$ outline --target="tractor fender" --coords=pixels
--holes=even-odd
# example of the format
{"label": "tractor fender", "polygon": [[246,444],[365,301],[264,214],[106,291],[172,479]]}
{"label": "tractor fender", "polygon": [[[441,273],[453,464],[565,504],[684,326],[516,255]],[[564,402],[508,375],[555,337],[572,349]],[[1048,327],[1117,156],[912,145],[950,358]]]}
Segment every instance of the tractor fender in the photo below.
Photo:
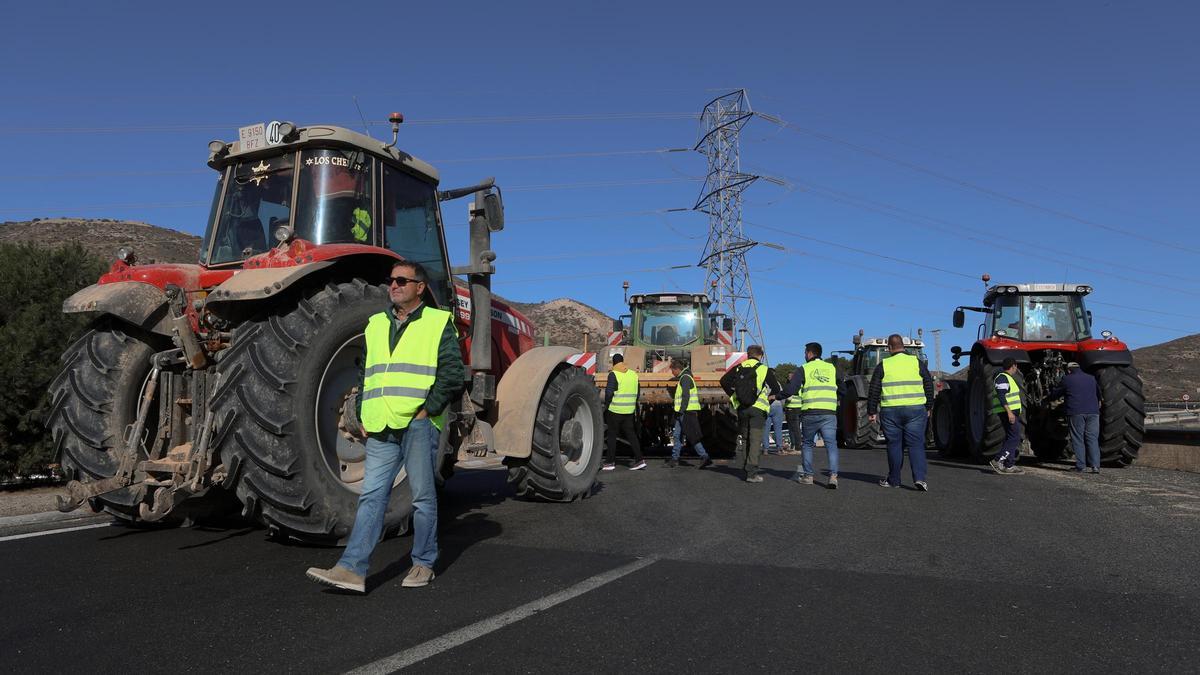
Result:
{"label": "tractor fender", "polygon": [[210,292],[206,301],[206,307],[218,306],[228,302],[241,302],[262,300],[282,293],[298,281],[313,273],[332,266],[335,261],[327,260],[291,266],[240,270],[224,282],[217,286]]}
{"label": "tractor fender", "polygon": [[1030,364],[1031,360],[1027,351],[1019,349],[1001,349],[979,348],[972,353],[972,357],[982,354],[983,358],[988,364],[997,366],[1001,365],[1004,359],[1010,357],[1014,359],[1018,364]]}
{"label": "tractor fender", "polygon": [[516,359],[505,372],[497,386],[496,397],[496,421],[493,428],[496,453],[503,456],[522,458],[531,456],[533,432],[536,416],[543,392],[551,377],[561,368],[577,367],[566,362],[569,357],[579,354],[579,350],[568,347],[550,346],[531,349]]}
{"label": "tractor fender", "polygon": [[854,375],[844,380],[845,388],[845,394],[854,396],[855,398],[864,400],[868,398],[868,393],[869,389],[866,376],[860,375]]}
{"label": "tractor fender", "polygon": [[1073,359],[1078,361],[1083,369],[1090,371],[1093,367],[1104,366],[1127,366],[1132,365],[1133,361],[1131,352],[1127,350],[1090,350],[1077,352]]}
{"label": "tractor fender", "polygon": [[67,298],[63,303],[63,312],[68,314],[81,313],[91,313],[97,315],[111,315],[131,324],[152,332],[168,336],[172,335],[166,294],[156,286],[138,281],[121,281],[110,283],[90,285]]}

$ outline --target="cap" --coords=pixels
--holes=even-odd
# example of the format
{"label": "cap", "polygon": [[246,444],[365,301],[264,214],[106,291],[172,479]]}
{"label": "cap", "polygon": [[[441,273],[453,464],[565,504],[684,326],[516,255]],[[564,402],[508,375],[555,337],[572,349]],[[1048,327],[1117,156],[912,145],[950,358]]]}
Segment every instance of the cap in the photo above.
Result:
{"label": "cap", "polygon": [[1070,369],[1076,369],[1080,368],[1080,364],[1077,362],[1072,361],[1067,364],[1067,368]]}
{"label": "cap", "polygon": [[623,354],[617,353],[612,356],[612,364],[622,363],[624,361]]}

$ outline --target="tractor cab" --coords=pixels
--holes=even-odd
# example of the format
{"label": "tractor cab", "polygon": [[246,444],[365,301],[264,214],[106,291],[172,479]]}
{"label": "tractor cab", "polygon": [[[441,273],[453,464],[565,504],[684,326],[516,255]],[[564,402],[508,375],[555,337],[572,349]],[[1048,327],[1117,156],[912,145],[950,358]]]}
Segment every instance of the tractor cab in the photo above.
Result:
{"label": "tractor cab", "polygon": [[647,349],[648,354],[655,355],[661,360],[672,355],[684,355],[690,353],[693,347],[709,344],[731,344],[732,320],[711,311],[712,302],[706,294],[676,293],[633,294],[628,300],[629,313],[614,322],[614,330],[626,332],[628,345]]}
{"label": "tractor cab", "polygon": [[953,318],[955,327],[961,327],[965,324],[964,309],[988,314],[979,330],[979,339],[992,339],[1011,340],[1021,342],[1073,343],[1091,339],[1091,316],[1084,304],[1083,298],[1093,290],[1090,286],[1075,284],[1044,284],[999,284],[989,287],[984,296],[983,307],[961,307],[956,309]]}
{"label": "tractor cab", "polygon": [[[879,337],[865,338],[861,330],[852,339],[854,346],[854,351],[840,351],[835,353],[848,355],[851,360],[849,374],[865,377],[868,381],[878,365],[890,355],[886,337]],[[927,358],[924,352],[924,341],[920,338],[904,337],[905,353],[917,357],[923,361]]]}

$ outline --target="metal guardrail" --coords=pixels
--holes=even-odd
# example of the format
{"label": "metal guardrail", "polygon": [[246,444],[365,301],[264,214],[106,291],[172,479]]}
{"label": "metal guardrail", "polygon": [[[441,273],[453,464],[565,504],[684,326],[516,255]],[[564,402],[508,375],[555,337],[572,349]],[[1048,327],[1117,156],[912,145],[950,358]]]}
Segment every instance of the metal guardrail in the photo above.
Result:
{"label": "metal guardrail", "polygon": [[1146,418],[1145,422],[1147,427],[1176,426],[1187,428],[1194,426],[1200,427],[1200,403],[1188,401],[1145,401]]}

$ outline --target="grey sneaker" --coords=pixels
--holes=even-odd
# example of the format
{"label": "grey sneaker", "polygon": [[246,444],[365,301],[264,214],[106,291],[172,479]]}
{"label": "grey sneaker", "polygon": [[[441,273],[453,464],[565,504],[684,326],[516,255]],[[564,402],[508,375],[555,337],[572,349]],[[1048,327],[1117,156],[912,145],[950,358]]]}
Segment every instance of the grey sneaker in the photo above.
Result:
{"label": "grey sneaker", "polygon": [[428,585],[435,577],[433,570],[427,567],[419,565],[414,565],[409,571],[403,580],[401,585],[404,587],[420,587]]}
{"label": "grey sneaker", "polygon": [[995,474],[1004,474],[1005,472],[1004,466],[1000,462],[998,459],[993,459],[989,461],[989,465]]}
{"label": "grey sneaker", "polygon": [[647,466],[646,462],[643,460],[628,468],[633,471],[645,469]]}
{"label": "grey sneaker", "polygon": [[705,456],[701,462],[698,467],[698,469],[705,469],[713,464],[712,458]]}
{"label": "grey sneaker", "polygon": [[752,483],[763,483],[763,477],[757,473],[753,474],[748,476],[745,480],[745,482]]}
{"label": "grey sneaker", "polygon": [[313,581],[341,589],[365,594],[365,578],[343,567],[336,565],[330,569],[310,568],[306,571],[306,576]]}
{"label": "grey sneaker", "polygon": [[892,487],[900,487],[897,485],[891,485],[887,478],[883,478],[878,482],[879,486],[887,488]]}
{"label": "grey sneaker", "polygon": [[617,468],[615,464],[604,464],[601,469],[603,471],[613,471]]}
{"label": "grey sneaker", "polygon": [[1010,475],[1016,475],[1023,474],[1024,470],[1018,466],[1014,465],[1009,467],[1005,467],[1004,473]]}
{"label": "grey sneaker", "polygon": [[831,474],[828,481],[827,485],[829,489],[838,489],[838,479],[837,474]]}
{"label": "grey sneaker", "polygon": [[798,483],[805,485],[810,485],[814,484],[814,480],[812,475],[805,474],[800,476],[797,480]]}
{"label": "grey sneaker", "polygon": [[1092,467],[1089,469],[1089,473],[1095,474],[1099,474],[1101,472],[1100,471],[1099,467]]}
{"label": "grey sneaker", "polygon": [[917,491],[928,492],[929,488],[925,481],[915,481],[915,487]]}

